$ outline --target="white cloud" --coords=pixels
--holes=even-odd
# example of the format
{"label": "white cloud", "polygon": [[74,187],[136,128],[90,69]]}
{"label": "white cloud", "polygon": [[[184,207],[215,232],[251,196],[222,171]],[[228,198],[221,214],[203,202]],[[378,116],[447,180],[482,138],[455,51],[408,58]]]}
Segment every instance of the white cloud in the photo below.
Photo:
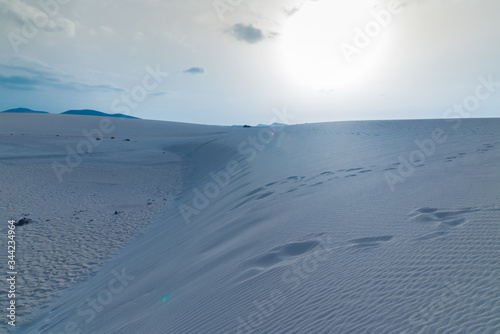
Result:
{"label": "white cloud", "polygon": [[61,16],[57,7],[46,9],[47,12],[40,7],[40,9],[25,3],[19,0],[0,0],[0,5],[2,5],[8,14],[7,18],[17,23],[20,28],[24,26],[32,26],[38,29],[48,32],[59,32],[71,37],[75,37],[75,23],[68,19]]}

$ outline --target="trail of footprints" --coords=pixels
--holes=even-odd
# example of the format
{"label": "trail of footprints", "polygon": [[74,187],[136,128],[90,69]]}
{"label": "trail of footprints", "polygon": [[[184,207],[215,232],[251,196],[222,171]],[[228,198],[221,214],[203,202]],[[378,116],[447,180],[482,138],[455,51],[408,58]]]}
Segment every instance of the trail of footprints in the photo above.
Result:
{"label": "trail of footprints", "polygon": [[[483,154],[495,148],[497,144],[499,144],[500,142],[493,143],[495,144],[487,143],[483,144],[479,147],[473,152],[469,153],[474,153]],[[466,152],[460,152],[460,153],[450,156],[446,157],[444,161],[445,162],[449,162],[449,163],[453,162],[458,159],[465,157],[468,153]]]}
{"label": "trail of footprints", "polygon": [[241,273],[235,277],[235,282],[242,283],[262,275],[268,271],[278,267],[290,265],[298,260],[309,258],[313,253],[329,253],[335,249],[339,249],[366,250],[382,246],[393,241],[405,242],[409,241],[414,242],[420,242],[444,236],[455,229],[469,222],[469,215],[482,210],[491,211],[500,211],[500,208],[488,208],[482,209],[469,207],[450,210],[427,207],[421,207],[409,213],[407,223],[414,224],[422,224],[428,227],[429,231],[417,237],[408,240],[402,239],[398,240],[392,235],[387,235],[371,236],[353,239],[347,241],[333,244],[327,233],[323,233],[307,236],[304,240],[290,242],[276,247],[258,255],[250,258],[241,264]]}
{"label": "trail of footprints", "polygon": [[[408,216],[408,222],[414,224],[423,224],[429,228],[430,231],[410,240],[415,242],[428,240],[441,237],[452,231],[456,228],[461,226],[469,222],[467,215],[480,211],[482,209],[474,208],[462,208],[454,210],[450,210],[427,207],[422,207],[411,212]],[[379,246],[393,239],[393,236],[389,235],[383,235],[385,236],[368,237],[350,240],[348,241],[354,247],[372,247]],[[495,209],[486,209],[489,211],[500,211],[500,209],[493,208]]]}
{"label": "trail of footprints", "polygon": [[[473,154],[475,153],[479,154],[483,154],[496,148],[496,147],[500,142],[497,142],[493,144],[487,143],[483,144],[474,151],[469,153],[465,152],[460,152],[456,154],[445,157],[444,162],[448,163],[452,163],[456,160],[464,157],[469,154]],[[392,171],[397,170],[401,163],[397,162],[386,167],[383,171]],[[415,160],[413,167],[424,167],[426,164],[421,160]]]}
{"label": "trail of footprints", "polygon": [[[331,181],[335,179],[356,177],[373,171],[377,166],[373,165],[367,168],[361,167],[346,169],[342,169],[335,171],[325,171],[311,177],[303,176],[292,176],[273,182],[267,184],[251,191],[245,195],[239,201],[231,210],[234,210],[246,204],[255,200],[261,200],[273,195],[293,192],[302,187],[315,187]],[[499,142],[493,144],[485,143],[475,151],[479,153],[484,153],[494,149]],[[452,162],[457,159],[464,157],[469,153],[465,152],[460,152],[455,155],[449,156],[445,158],[444,162]],[[386,167],[383,171],[392,171],[397,170],[401,163],[397,162]],[[424,161],[414,161],[414,167],[425,167]]]}
{"label": "trail of footprints", "polygon": [[231,211],[253,201],[264,199],[270,196],[294,192],[295,191],[302,187],[314,187],[319,186],[334,179],[355,177],[367,173],[372,172],[372,170],[367,168],[359,167],[360,168],[342,169],[335,171],[337,172],[326,171],[311,177],[301,176],[292,176],[273,182],[267,184],[261,187],[255,189],[245,194],[231,210]]}
{"label": "trail of footprints", "polygon": [[496,145],[494,145],[487,143],[485,144],[483,144],[480,148],[476,149],[476,152],[483,153],[487,152],[496,147],[494,146]]}
{"label": "trail of footprints", "polygon": [[[274,268],[292,263],[301,258],[305,258],[320,247],[320,242],[318,238],[311,238],[304,241],[296,241],[281,245],[249,259],[242,264],[242,272],[234,279],[241,283],[257,277]],[[273,196],[293,192],[302,187],[315,187],[335,179],[355,177],[363,174],[372,172],[372,169],[360,167],[361,168],[341,169],[334,172],[326,171],[309,178],[305,176],[291,176],[265,185],[246,193],[232,209],[232,211],[250,202],[264,199]],[[412,239],[403,241],[420,242],[444,236],[455,229],[469,222],[468,215],[482,210],[477,208],[462,208],[450,210],[440,208],[422,207],[409,213],[407,222],[413,224],[419,224],[427,226],[429,231]],[[327,252],[339,248],[363,250],[381,246],[395,240],[394,235],[379,235],[352,239],[332,247],[332,245],[326,245],[327,248],[322,250]],[[484,144],[475,152],[484,153],[496,147],[490,144]],[[461,152],[456,155],[445,158],[446,163],[465,156],[467,152]],[[384,171],[396,170],[401,163],[397,162],[387,167]],[[491,208],[486,211],[500,211],[500,208]],[[423,163],[414,167],[424,167]]]}
{"label": "trail of footprints", "polygon": [[258,255],[251,257],[240,264],[240,274],[234,277],[233,281],[238,284],[245,283],[266,273],[273,269],[285,266],[290,266],[295,269],[302,268],[306,268],[308,261],[316,261],[325,260],[327,255],[336,249],[361,248],[367,248],[380,246],[394,238],[390,235],[362,238],[350,240],[345,243],[333,244],[329,236],[325,233],[321,233],[315,236],[307,236],[304,240],[294,241],[280,245]]}

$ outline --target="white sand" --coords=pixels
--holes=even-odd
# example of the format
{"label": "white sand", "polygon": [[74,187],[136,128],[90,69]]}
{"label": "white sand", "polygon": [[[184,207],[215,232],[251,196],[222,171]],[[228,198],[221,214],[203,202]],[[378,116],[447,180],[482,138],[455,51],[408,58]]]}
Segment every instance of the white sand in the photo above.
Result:
{"label": "white sand", "polygon": [[[27,214],[37,222],[19,228],[19,324],[13,332],[36,333],[499,333],[500,281],[500,224],[500,120],[463,120],[459,127],[444,120],[328,123],[274,128],[231,128],[132,120],[113,120],[115,128],[91,154],[83,154],[83,161],[60,183],[49,164],[65,160],[65,144],[76,145],[82,140],[81,130],[98,127],[99,117],[44,115],[0,115],[0,145],[2,234],[6,236],[6,220]],[[439,127],[448,135],[439,143],[420,149],[415,140],[428,142]],[[400,155],[415,162],[409,171],[398,161]],[[405,180],[390,187],[387,177]],[[236,173],[228,178],[222,177],[232,170]],[[0,254],[0,261],[6,263],[6,254]],[[427,149],[427,155],[414,152]]]}

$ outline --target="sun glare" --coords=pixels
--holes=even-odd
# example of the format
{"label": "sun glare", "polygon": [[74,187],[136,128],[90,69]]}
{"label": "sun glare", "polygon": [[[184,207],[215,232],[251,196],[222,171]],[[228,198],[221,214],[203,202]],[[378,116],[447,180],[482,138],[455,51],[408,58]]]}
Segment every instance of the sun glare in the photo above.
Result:
{"label": "sun glare", "polygon": [[314,90],[332,90],[346,88],[367,78],[373,66],[377,63],[378,53],[371,50],[363,50],[366,54],[355,62],[349,63],[342,52],[340,46],[342,42],[352,41],[354,34],[353,28],[354,23],[351,14],[357,11],[350,5],[342,5],[321,1],[315,2],[309,1],[287,21],[283,35],[282,47],[285,70],[291,80],[302,88]]}

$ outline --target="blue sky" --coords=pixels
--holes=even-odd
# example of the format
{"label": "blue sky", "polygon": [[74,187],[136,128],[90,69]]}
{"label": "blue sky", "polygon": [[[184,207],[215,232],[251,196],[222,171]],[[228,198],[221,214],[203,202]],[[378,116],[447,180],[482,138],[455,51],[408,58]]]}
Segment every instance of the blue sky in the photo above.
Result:
{"label": "blue sky", "polygon": [[[141,118],[211,124],[247,124],[268,123],[276,117],[272,110],[287,110],[293,123],[370,119],[441,118],[450,116],[448,109],[467,100],[484,80],[500,83],[500,19],[500,2],[496,0],[390,0],[329,0],[197,0],[96,1],[50,0],[32,1],[0,0],[0,110],[23,107],[56,113],[71,109],[94,109],[109,113],[120,112]],[[467,115],[471,117],[497,117],[500,104],[500,86],[478,102]]]}

